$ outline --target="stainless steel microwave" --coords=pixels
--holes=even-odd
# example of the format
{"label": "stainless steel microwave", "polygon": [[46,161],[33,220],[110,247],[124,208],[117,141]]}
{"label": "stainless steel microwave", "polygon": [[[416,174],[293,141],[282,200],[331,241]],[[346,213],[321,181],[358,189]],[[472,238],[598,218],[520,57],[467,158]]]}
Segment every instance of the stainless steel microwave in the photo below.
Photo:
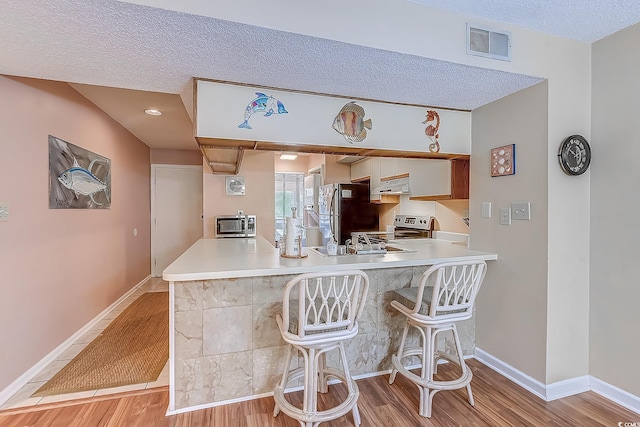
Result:
{"label": "stainless steel microwave", "polygon": [[216,216],[216,238],[237,238],[256,237],[256,215],[229,215],[227,216]]}

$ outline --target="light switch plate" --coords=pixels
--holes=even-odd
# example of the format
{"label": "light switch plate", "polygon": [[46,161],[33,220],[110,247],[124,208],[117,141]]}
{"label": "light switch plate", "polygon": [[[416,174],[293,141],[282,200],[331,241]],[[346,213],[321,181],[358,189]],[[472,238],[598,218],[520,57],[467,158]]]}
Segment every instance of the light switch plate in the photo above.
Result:
{"label": "light switch plate", "polygon": [[504,208],[499,210],[499,223],[502,225],[511,225],[511,209],[508,208]]}
{"label": "light switch plate", "polygon": [[482,202],[481,207],[481,217],[484,218],[491,218],[491,202]]}
{"label": "light switch plate", "polygon": [[7,221],[10,219],[9,210],[9,205],[7,204],[0,204],[0,221]]}
{"label": "light switch plate", "polygon": [[519,203],[511,203],[512,219],[515,220],[531,220],[530,213],[530,202],[521,202]]}

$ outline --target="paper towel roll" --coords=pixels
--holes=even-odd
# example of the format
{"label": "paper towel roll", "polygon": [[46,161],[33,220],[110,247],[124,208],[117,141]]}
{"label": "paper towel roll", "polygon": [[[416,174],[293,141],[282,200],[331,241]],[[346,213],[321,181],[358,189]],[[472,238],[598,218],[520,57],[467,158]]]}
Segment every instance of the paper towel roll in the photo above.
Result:
{"label": "paper towel roll", "polygon": [[300,246],[298,243],[299,239],[301,239],[302,227],[302,218],[294,218],[286,217],[286,228],[285,251],[286,256],[299,256],[300,254],[299,250]]}

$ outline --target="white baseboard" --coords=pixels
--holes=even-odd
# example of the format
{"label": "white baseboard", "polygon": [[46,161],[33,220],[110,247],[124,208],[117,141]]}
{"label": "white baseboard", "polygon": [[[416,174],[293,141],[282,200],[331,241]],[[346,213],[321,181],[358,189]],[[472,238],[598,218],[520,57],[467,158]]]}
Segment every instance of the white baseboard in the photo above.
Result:
{"label": "white baseboard", "polygon": [[592,390],[591,389],[590,382],[590,376],[588,375],[572,378],[566,380],[560,381],[546,385],[546,401],[550,401]]}
{"label": "white baseboard", "polygon": [[542,399],[546,400],[546,386],[539,381],[520,371],[481,349],[476,347],[474,353],[475,359],[499,373],[534,394]]}
{"label": "white baseboard", "polygon": [[640,415],[640,397],[634,395],[607,383],[595,377],[591,377],[590,386],[591,384],[591,390],[616,403]]}
{"label": "white baseboard", "polygon": [[636,413],[640,414],[640,397],[634,395],[602,381],[590,375],[586,375],[557,382],[546,385],[479,348],[475,348],[474,358],[537,396],[546,401],[550,401],[577,394],[587,391],[593,391],[614,402]]}
{"label": "white baseboard", "polygon": [[265,393],[247,396],[244,397],[231,399],[215,402],[206,403],[178,409],[172,409],[168,408],[165,414],[168,416],[191,412],[210,408],[252,400],[261,398],[266,397],[273,396],[273,391]]}
{"label": "white baseboard", "polygon": [[94,318],[33,366],[0,392],[0,405],[2,405],[34,378],[38,374],[47,366],[72,345],[78,339],[90,330],[119,304],[132,294],[151,278],[150,274],[130,290]]}

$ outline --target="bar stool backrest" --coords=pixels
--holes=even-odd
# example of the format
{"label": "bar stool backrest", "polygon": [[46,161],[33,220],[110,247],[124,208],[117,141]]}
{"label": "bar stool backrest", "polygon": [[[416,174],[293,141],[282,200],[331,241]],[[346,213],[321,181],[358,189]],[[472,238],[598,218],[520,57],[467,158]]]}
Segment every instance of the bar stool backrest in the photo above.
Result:
{"label": "bar stool backrest", "polygon": [[369,280],[366,274],[358,269],[346,271],[311,273],[302,274],[296,277],[287,284],[284,294],[283,301],[282,321],[284,328],[288,327],[286,334],[288,338],[298,341],[311,340],[316,341],[344,335],[350,335],[357,330],[357,321],[362,313],[369,285]]}
{"label": "bar stool backrest", "polygon": [[471,317],[474,303],[486,273],[486,262],[481,261],[464,261],[446,262],[434,265],[424,272],[418,288],[416,302],[412,314],[417,317],[424,317],[425,309],[421,304],[428,303],[427,317],[433,320],[458,320]]}

